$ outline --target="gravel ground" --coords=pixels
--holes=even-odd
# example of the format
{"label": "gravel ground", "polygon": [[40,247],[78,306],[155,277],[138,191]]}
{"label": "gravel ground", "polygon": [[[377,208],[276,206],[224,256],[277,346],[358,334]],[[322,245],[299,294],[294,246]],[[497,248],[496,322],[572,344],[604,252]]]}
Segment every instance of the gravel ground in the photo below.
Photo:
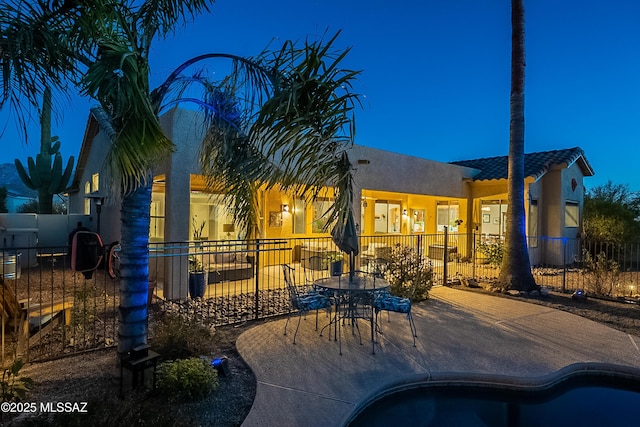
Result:
{"label": "gravel ground", "polygon": [[119,371],[116,365],[117,354],[115,349],[101,350],[47,362],[35,363],[23,368],[21,373],[32,378],[36,383],[25,402],[78,402],[87,402],[87,413],[71,414],[53,414],[49,413],[23,414],[12,417],[5,414],[3,422],[11,426],[38,426],[42,425],[65,426],[220,426],[239,426],[250,410],[256,391],[256,381],[252,371],[239,356],[235,348],[235,340],[248,326],[244,325],[237,327],[230,326],[217,329],[214,339],[218,354],[228,357],[230,376],[219,376],[219,387],[208,397],[199,401],[174,401],[158,394],[146,391],[126,391],[124,400],[119,398],[120,388]]}

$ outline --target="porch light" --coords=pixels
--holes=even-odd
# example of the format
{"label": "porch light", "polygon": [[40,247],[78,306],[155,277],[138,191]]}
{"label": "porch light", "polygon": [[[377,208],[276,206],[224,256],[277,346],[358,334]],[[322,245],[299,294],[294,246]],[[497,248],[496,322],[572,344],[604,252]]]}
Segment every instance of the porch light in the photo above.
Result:
{"label": "porch light", "polygon": [[289,212],[289,205],[287,204],[282,204],[281,207],[281,211],[284,212]]}
{"label": "porch light", "polygon": [[403,216],[407,216],[408,214],[408,213],[407,209],[403,209]]}
{"label": "porch light", "polygon": [[97,234],[100,234],[100,221],[102,206],[104,202],[104,196],[101,195],[96,192],[85,196],[86,199],[93,200],[96,206],[97,222],[96,230]]}

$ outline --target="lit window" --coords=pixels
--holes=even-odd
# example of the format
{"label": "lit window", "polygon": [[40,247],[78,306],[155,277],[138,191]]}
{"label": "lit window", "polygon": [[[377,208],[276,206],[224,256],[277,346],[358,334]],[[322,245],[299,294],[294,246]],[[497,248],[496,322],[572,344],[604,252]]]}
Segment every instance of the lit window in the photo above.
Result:
{"label": "lit window", "polygon": [[305,234],[305,226],[306,222],[305,217],[305,203],[303,199],[297,199],[297,198],[293,200],[292,221],[292,230],[293,234]]}
{"label": "lit window", "polygon": [[100,174],[96,173],[92,175],[92,192],[98,192],[99,190],[99,175]]}
{"label": "lit window", "polygon": [[149,237],[153,239],[160,239],[164,238],[164,229],[165,217],[164,206],[165,208],[164,198],[165,194],[158,192],[152,192],[152,200],[150,208],[150,230]]}
{"label": "lit window", "polygon": [[456,202],[439,201],[437,204],[437,232],[443,232],[446,225],[450,232],[458,232],[458,223],[455,222],[460,218],[460,209],[458,203]]}
{"label": "lit window", "polygon": [[496,199],[498,200],[482,200],[481,205],[481,231],[485,238],[492,240],[503,238],[506,230],[506,218],[508,207],[505,200]]}
{"label": "lit window", "polygon": [[320,233],[325,232],[325,226],[327,222],[327,217],[326,215],[331,205],[331,200],[324,198],[319,198],[313,202],[312,207],[313,211],[312,233]]}
{"label": "lit window", "polygon": [[[90,199],[89,199],[85,197],[84,202],[84,214],[86,215],[90,215]],[[84,191],[85,195],[89,195],[91,192],[91,182],[87,181],[84,186]]]}
{"label": "lit window", "polygon": [[538,225],[538,200],[531,200],[529,206],[529,221],[528,225],[529,245],[531,247],[537,247]]}
{"label": "lit window", "polygon": [[401,202],[379,200],[375,202],[375,226],[374,233],[399,233],[401,225]]}
{"label": "lit window", "polygon": [[567,201],[565,204],[565,227],[579,227],[579,204],[576,202]]}

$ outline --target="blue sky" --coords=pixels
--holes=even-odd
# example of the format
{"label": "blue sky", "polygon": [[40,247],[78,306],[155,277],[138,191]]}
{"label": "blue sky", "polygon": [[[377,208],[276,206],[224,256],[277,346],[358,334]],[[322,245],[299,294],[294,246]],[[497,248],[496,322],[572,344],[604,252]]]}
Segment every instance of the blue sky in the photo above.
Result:
{"label": "blue sky", "polygon": [[[337,46],[353,48],[344,66],[362,71],[355,90],[363,95],[363,109],[356,114],[357,134],[355,143],[445,162],[508,154],[509,134],[510,48],[510,0],[394,0],[313,0],[217,0],[210,15],[200,17],[169,40],[157,43],[151,59],[153,85],[157,85],[181,62],[204,52],[225,52],[248,56],[257,54],[271,42],[275,49],[285,40],[317,39],[327,30],[331,33],[342,30]],[[581,146],[597,174],[584,182],[589,188],[610,180],[640,192],[640,178],[637,173],[640,136],[640,3],[636,0],[525,0],[527,61],[526,78],[526,152]],[[74,96],[71,105],[66,105],[52,131],[61,138],[63,156],[78,155],[91,102]],[[2,163],[33,156],[39,149],[39,127],[34,124],[28,145],[23,144],[13,122],[6,112],[0,112]]]}

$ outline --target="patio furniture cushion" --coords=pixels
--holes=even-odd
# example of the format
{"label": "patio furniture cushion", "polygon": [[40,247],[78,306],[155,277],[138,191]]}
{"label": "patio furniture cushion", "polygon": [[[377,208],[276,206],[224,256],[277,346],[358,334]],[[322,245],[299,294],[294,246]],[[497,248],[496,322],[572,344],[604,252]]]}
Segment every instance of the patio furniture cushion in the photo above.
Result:
{"label": "patio furniture cushion", "polygon": [[411,303],[410,299],[393,296],[387,293],[377,296],[374,301],[374,308],[379,311],[384,310],[396,312],[401,313],[409,313],[411,309]]}

